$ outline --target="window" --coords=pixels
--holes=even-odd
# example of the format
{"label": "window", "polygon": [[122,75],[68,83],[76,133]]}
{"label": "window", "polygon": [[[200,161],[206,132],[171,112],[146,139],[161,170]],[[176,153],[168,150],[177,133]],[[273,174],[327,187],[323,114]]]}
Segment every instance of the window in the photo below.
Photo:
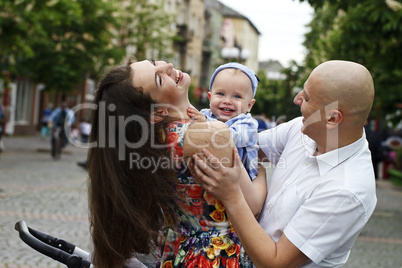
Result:
{"label": "window", "polygon": [[29,124],[30,122],[31,117],[33,100],[34,94],[34,84],[32,81],[25,79],[21,80],[18,80],[17,83],[16,100],[15,121],[19,123],[20,124]]}

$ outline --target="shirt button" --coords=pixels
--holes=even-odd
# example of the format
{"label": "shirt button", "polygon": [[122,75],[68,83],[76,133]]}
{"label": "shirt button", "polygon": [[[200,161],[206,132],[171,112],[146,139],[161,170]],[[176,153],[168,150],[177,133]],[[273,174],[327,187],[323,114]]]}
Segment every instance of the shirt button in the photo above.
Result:
{"label": "shirt button", "polygon": [[269,203],[266,208],[268,210],[272,207],[271,203],[270,205]]}

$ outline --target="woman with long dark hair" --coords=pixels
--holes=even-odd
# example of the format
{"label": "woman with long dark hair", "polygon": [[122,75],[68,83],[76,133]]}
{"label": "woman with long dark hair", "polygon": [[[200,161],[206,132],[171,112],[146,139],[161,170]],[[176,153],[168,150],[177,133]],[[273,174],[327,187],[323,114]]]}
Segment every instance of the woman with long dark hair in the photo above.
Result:
{"label": "woman with long dark hair", "polygon": [[[191,81],[190,77],[165,62],[141,61],[115,67],[109,70],[100,81],[94,102],[96,106],[93,117],[90,139],[91,147],[88,154],[90,224],[94,248],[92,261],[96,267],[120,267],[137,253],[150,254],[159,245],[158,266],[186,267],[188,266],[201,267],[205,264],[225,267],[235,264],[247,267],[252,265],[241,248],[239,240],[231,226],[221,203],[202,189],[191,176],[183,153],[184,143],[194,146],[193,142],[200,139],[211,148],[216,142],[229,144],[218,149],[225,155],[232,157],[232,150],[229,132],[221,129],[225,125],[220,122],[203,123],[197,127],[185,112],[191,105],[188,99],[188,89]],[[257,213],[262,206],[266,192],[249,181],[244,182],[245,195],[249,196],[250,207]],[[187,130],[197,128],[191,135],[186,135]],[[258,182],[266,183],[263,174]],[[206,140],[214,134],[214,142]],[[189,156],[198,149],[194,148],[189,151]],[[187,137],[196,137],[189,142]],[[219,131],[217,136],[211,131]]]}

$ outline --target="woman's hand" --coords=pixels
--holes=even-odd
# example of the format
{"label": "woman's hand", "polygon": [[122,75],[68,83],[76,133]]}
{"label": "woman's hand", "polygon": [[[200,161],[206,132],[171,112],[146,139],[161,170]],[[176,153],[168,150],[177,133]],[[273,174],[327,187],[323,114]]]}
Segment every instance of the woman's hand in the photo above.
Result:
{"label": "woman's hand", "polygon": [[206,117],[200,112],[196,109],[192,107],[188,107],[190,108],[187,108],[187,112],[188,116],[194,120],[195,121],[200,122],[204,122],[206,121]]}
{"label": "woman's hand", "polygon": [[[242,193],[240,185],[241,178],[244,173],[242,169],[244,169],[240,158],[236,148],[233,149],[234,163],[232,167],[224,167],[215,156],[210,153],[207,149],[203,149],[202,151],[205,156],[205,160],[201,159],[196,153],[193,156],[194,163],[191,168],[198,183],[200,183],[204,189],[213,195],[222,202],[226,206],[233,202],[232,201],[237,199]],[[247,171],[246,173],[248,178]]]}

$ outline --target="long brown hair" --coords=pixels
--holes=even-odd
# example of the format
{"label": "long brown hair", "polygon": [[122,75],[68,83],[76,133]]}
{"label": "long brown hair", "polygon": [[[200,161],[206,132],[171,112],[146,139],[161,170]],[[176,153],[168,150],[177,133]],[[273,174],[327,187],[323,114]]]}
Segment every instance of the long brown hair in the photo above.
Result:
{"label": "long brown hair", "polygon": [[[177,178],[174,172],[167,168],[159,168],[146,162],[142,166],[138,164],[138,160],[156,161],[166,159],[168,151],[164,148],[155,148],[152,144],[162,145],[156,136],[149,135],[151,128],[157,133],[161,130],[162,124],[150,124],[151,104],[155,103],[150,97],[143,94],[141,90],[133,86],[133,71],[129,65],[121,65],[110,70],[100,81],[94,102],[96,108],[92,117],[92,130],[90,136],[90,142],[97,142],[96,146],[88,150],[88,170],[89,178],[88,185],[89,213],[92,239],[94,247],[93,262],[96,267],[122,267],[125,261],[137,253],[150,254],[157,245],[157,238],[164,225],[164,215],[162,209],[173,207],[175,194],[173,185]],[[142,140],[145,132],[148,136],[143,145],[138,148],[130,145]],[[132,159],[133,154],[137,162],[133,164]],[[123,119],[132,118],[123,124]]]}

